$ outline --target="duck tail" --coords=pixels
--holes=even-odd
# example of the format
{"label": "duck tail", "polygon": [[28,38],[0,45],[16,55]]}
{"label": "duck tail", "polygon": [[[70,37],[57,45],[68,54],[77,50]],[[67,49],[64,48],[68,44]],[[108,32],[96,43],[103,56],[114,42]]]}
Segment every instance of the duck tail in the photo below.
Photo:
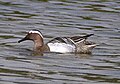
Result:
{"label": "duck tail", "polygon": [[95,34],[87,34],[89,35],[85,35],[84,38],[87,38]]}
{"label": "duck tail", "polygon": [[100,44],[94,44],[86,46],[90,49],[92,49]]}

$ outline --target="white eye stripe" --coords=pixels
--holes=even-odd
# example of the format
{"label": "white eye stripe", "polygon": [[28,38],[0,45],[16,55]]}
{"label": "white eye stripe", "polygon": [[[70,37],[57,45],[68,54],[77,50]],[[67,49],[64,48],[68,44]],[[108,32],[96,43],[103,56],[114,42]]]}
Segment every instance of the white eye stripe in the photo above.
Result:
{"label": "white eye stripe", "polygon": [[39,34],[43,39],[43,34],[42,36],[41,32],[38,31],[34,31],[32,30],[27,33],[36,33]]}

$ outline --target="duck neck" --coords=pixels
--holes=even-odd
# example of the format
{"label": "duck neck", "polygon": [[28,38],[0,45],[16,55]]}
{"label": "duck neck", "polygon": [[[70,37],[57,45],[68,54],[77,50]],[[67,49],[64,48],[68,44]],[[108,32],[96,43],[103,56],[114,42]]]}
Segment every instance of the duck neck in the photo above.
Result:
{"label": "duck neck", "polygon": [[49,51],[49,47],[48,46],[44,44],[43,40],[35,40],[34,43],[34,51],[40,52]]}
{"label": "duck neck", "polygon": [[43,39],[36,39],[38,40],[34,40],[34,49],[35,51],[40,50],[42,49],[40,48],[42,48],[44,44]]}

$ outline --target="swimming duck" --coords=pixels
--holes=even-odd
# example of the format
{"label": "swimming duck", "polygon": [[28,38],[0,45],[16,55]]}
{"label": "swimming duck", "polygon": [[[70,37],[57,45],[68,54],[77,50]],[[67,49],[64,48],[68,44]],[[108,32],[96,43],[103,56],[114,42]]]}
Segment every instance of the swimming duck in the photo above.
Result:
{"label": "swimming duck", "polygon": [[18,41],[18,43],[22,42],[26,40],[32,40],[34,43],[34,51],[41,52],[51,52],[66,53],[84,53],[86,54],[91,53],[93,48],[97,46],[97,44],[90,41],[87,41],[87,38],[95,34],[90,34],[82,36],[78,36],[64,37],[58,37],[54,38],[48,42],[46,43],[44,43],[43,37],[42,33],[38,30],[34,30],[36,29],[29,31],[26,36],[22,39]]}

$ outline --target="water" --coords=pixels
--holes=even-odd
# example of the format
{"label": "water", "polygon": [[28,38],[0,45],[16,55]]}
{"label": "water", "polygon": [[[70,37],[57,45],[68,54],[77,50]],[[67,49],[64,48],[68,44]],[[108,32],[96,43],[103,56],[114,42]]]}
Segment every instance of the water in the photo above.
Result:
{"label": "water", "polygon": [[[106,84],[120,84],[120,1],[118,0],[60,0],[4,0],[0,0],[0,84],[97,84],[97,83],[101,84],[105,83]],[[82,35],[94,33],[95,35],[88,39],[101,45],[96,47],[91,55],[83,54],[66,54],[46,53],[42,56],[38,55],[33,55],[32,52],[33,44],[31,41],[27,41],[20,44],[16,42],[23,37],[24,37],[27,31],[33,29],[37,29],[41,31],[44,35],[46,42],[53,38],[53,37],[60,36]]]}

